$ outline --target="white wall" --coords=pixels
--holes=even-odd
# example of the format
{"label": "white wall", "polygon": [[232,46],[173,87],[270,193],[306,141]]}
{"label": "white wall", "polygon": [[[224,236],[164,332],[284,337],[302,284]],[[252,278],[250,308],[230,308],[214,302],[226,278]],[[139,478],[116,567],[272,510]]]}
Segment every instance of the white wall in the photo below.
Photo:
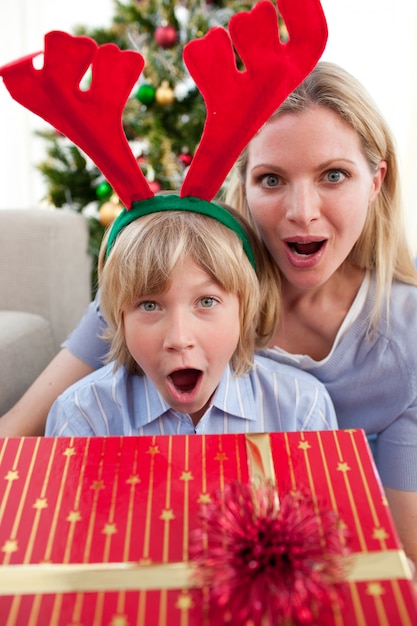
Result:
{"label": "white wall", "polygon": [[339,0],[321,0],[328,24],[329,37],[323,59],[338,63],[358,78],[368,89],[393,130],[397,143],[403,188],[403,195],[408,233],[413,248],[417,253],[417,2],[413,0],[351,0],[343,2]]}
{"label": "white wall", "polygon": [[[25,54],[43,50],[44,44],[44,34],[51,30],[64,30],[71,32],[75,25],[105,26],[110,25],[113,12],[113,0],[14,0],[10,2],[4,0],[0,1],[0,66]],[[45,193],[45,187],[40,174],[35,167],[45,156],[45,142],[34,136],[34,131],[46,126],[41,120],[13,101],[0,79],[0,209],[9,208],[25,208],[39,205]]]}
{"label": "white wall", "polygon": [[[408,229],[413,247],[417,250],[417,154],[417,2],[410,0],[321,0],[329,26],[329,40],[323,58],[340,64],[360,79],[369,90],[387,118],[397,139],[403,182]],[[99,26],[109,26],[114,12],[112,0],[14,0],[10,2],[0,2],[0,65],[33,51],[43,49],[43,36],[48,30],[61,29],[71,31],[77,23]],[[34,129],[42,127],[41,121],[12,101],[0,80],[0,208],[18,208],[38,205],[44,194],[44,186],[34,165],[44,157],[44,143],[33,136]]]}

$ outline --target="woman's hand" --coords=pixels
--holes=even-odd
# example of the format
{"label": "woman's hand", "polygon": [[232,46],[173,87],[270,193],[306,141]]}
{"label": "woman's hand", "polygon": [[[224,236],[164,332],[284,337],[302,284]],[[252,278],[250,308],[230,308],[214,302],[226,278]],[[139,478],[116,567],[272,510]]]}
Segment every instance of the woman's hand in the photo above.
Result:
{"label": "woman's hand", "polygon": [[417,590],[417,492],[405,491],[396,490],[388,487],[384,487],[388,503],[402,544],[405,552],[411,564],[415,589]]}

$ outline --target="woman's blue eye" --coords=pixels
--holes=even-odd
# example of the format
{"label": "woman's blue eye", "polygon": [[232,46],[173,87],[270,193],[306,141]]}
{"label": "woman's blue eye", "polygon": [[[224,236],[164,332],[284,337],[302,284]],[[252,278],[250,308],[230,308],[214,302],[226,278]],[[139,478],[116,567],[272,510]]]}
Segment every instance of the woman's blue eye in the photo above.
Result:
{"label": "woman's blue eye", "polygon": [[267,174],[269,175],[264,175],[261,180],[262,184],[266,187],[274,187],[278,185],[280,180],[278,176],[273,174]]}
{"label": "woman's blue eye", "polygon": [[346,179],[346,174],[343,172],[339,170],[332,170],[327,173],[327,179],[331,182],[337,183],[342,181],[345,177]]}

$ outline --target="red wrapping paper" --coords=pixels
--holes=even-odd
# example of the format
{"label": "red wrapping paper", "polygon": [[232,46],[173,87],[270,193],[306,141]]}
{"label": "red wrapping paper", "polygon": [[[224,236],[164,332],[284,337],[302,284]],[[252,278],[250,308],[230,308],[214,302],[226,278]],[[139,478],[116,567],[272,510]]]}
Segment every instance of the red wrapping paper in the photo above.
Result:
{"label": "red wrapping paper", "polygon": [[[28,438],[0,440],[0,617],[3,626],[188,626],[210,624],[202,608],[206,596],[205,591],[184,585],[181,577],[169,570],[168,564],[187,563],[190,531],[196,526],[199,503],[208,499],[213,492],[233,480],[249,481],[247,440],[244,435],[65,438]],[[353,552],[361,555],[354,578],[346,584],[343,595],[343,608],[325,606],[316,623],[324,626],[415,626],[417,622],[416,598],[406,570],[395,571],[391,564],[398,561],[399,542],[363,431],[333,431],[306,433],[276,433],[265,436],[271,451],[278,493],[305,489],[335,510],[349,529]],[[138,564],[146,582],[150,579],[146,567],[160,563],[156,589],[137,589],[132,573],[133,588],[118,588],[119,580],[126,580],[118,570],[110,572],[113,590],[93,590],[97,576],[93,571],[76,574],[88,590],[71,592],[57,592],[40,582],[39,572],[45,564],[95,564]],[[2,595],[13,566],[35,564],[28,577],[43,588],[28,593],[27,580],[19,571],[17,581]],[[362,564],[377,554],[378,558],[367,580],[361,580]]]}

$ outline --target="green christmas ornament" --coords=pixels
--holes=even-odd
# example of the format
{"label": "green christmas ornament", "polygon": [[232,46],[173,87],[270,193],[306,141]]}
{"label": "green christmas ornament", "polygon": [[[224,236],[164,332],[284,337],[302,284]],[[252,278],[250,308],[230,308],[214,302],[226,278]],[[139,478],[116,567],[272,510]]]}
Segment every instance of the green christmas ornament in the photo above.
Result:
{"label": "green christmas ornament", "polygon": [[151,105],[155,98],[155,94],[156,90],[153,86],[145,83],[140,86],[137,92],[136,97],[141,103],[147,106]]}
{"label": "green christmas ornament", "polygon": [[97,185],[96,191],[96,195],[99,200],[105,200],[109,198],[112,192],[112,188],[109,183],[105,180],[101,182]]}

